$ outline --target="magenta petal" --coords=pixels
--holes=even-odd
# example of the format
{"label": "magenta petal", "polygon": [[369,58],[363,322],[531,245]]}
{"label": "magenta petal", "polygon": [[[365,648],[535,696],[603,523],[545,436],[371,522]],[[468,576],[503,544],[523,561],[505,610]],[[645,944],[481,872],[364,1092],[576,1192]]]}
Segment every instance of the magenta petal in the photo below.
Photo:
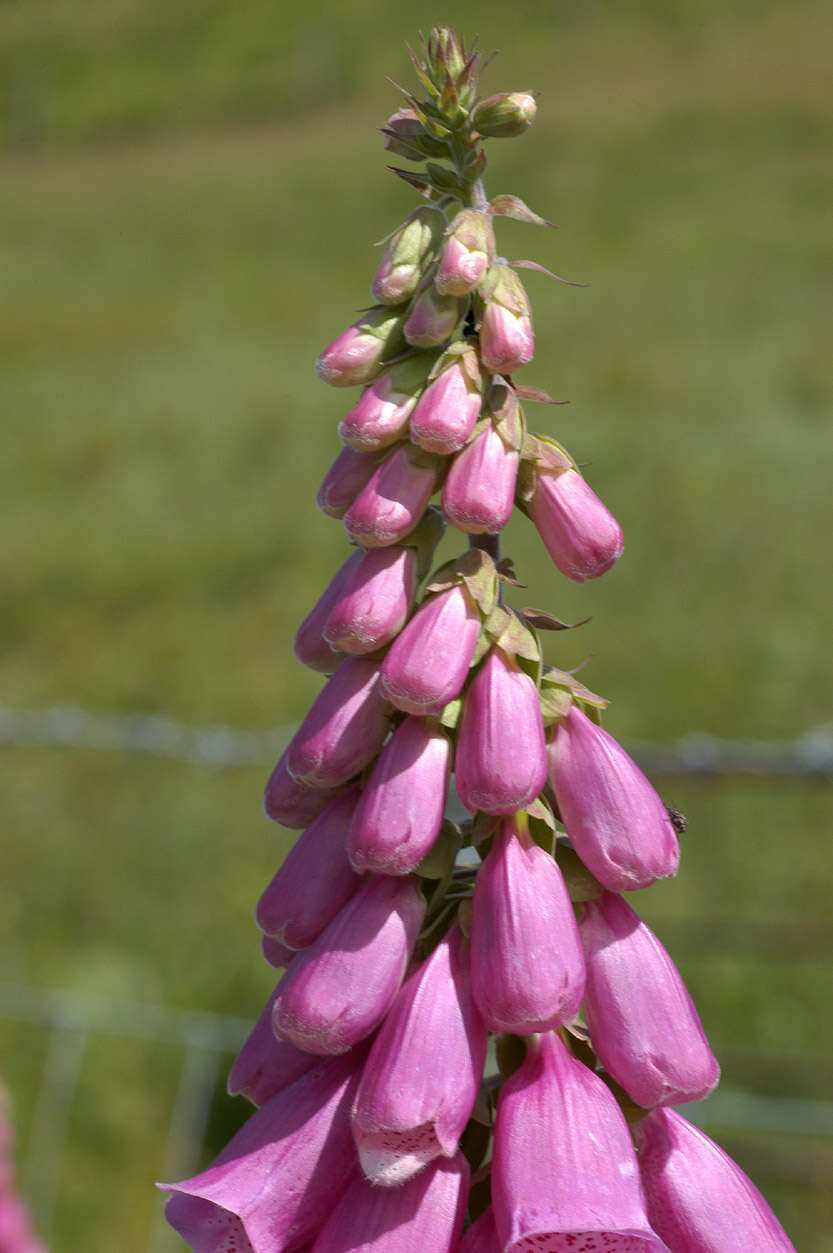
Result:
{"label": "magenta petal", "polygon": [[658,1109],[634,1126],[640,1167],[651,1224],[675,1253],[724,1253],[753,1250],[757,1253],[795,1253],[793,1244],[754,1184],[731,1158],[700,1130],[671,1109]]}
{"label": "magenta petal", "polygon": [[253,1030],[240,1050],[229,1074],[227,1088],[229,1095],[241,1095],[247,1098],[256,1106],[260,1106],[318,1064],[316,1056],[295,1047],[287,1041],[275,1039],[272,1029],[272,1015],[279,984],[270,997]]}
{"label": "magenta petal", "polygon": [[296,955],[296,950],[290,949],[272,937],[265,934],[261,936],[261,953],[267,963],[276,968],[286,968]]}
{"label": "magenta petal", "polygon": [[348,447],[341,450],[325,476],[318,491],[316,502],[320,510],[329,516],[341,519],[366,485],[386,455],[386,451],[360,452]]}
{"label": "magenta petal", "polygon": [[357,892],[311,947],[298,954],[285,974],[274,1006],[273,1027],[275,1034],[314,1054],[341,1054],[371,1033],[385,1017],[398,992],[426,910],[417,878],[373,877]]}
{"label": "magenta petal", "polygon": [[258,902],[255,917],[259,928],[291,949],[301,949],[309,946],[335,917],[362,883],[350,864],[345,847],[345,837],[362,790],[354,784],[336,797],[299,837]]}
{"label": "magenta petal", "polygon": [[180,1183],[159,1185],[163,1191],[175,1193],[166,1210],[166,1218],[191,1244],[194,1253],[274,1253],[276,1249],[297,1250],[316,1234],[337,1197],[341,1195],[357,1168],[349,1122],[349,1112],[365,1053],[364,1049],[319,1064],[256,1111],[206,1171]]}
{"label": "magenta petal", "polygon": [[468,943],[455,926],[402,987],[372,1046],[355,1101],[352,1116],[353,1131],[365,1175],[373,1184],[396,1185],[411,1177],[438,1155],[451,1156],[456,1150],[478,1095],[486,1053],[488,1034],[472,998]]}
{"label": "magenta petal", "polygon": [[490,1206],[480,1216],[465,1232],[458,1247],[458,1253],[502,1253],[495,1227],[493,1210]]}
{"label": "magenta petal", "polygon": [[295,658],[304,665],[327,674],[333,673],[342,658],[324,637],[324,628],[333,609],[343,596],[362,560],[362,554],[355,552],[345,561],[333,577],[322,595],[300,625],[294,638],[293,651]]}
{"label": "magenta petal", "polygon": [[557,726],[549,748],[550,777],[567,833],[578,855],[598,881],[613,892],[647,887],[658,879],[676,874],[679,858],[679,844],[671,820],[656,791],[616,740],[573,705]]}
{"label": "magenta petal", "polygon": [[587,961],[585,1012],[594,1050],[606,1069],[638,1104],[647,1108],[702,1099],[716,1086],[720,1068],[711,1051],[692,1000],[672,960],[654,934],[620,896],[606,891],[600,899],[584,903],[579,927]]}
{"label": "magenta petal", "polygon": [[378,752],[389,728],[388,709],[380,690],[378,663],[359,657],[347,657],[322,689],[289,746],[286,759],[289,771],[297,781],[316,787],[332,787],[347,781],[365,767]]}
{"label": "magenta petal", "polygon": [[406,444],[395,449],[377,470],[345,514],[344,523],[349,538],[367,548],[385,547],[402,539],[412,531],[421,520],[436,485],[437,472],[434,466],[421,465],[414,461]]}
{"label": "magenta petal", "polygon": [[461,801],[471,813],[509,814],[524,808],[537,798],[546,783],[547,765],[546,746],[537,690],[533,682],[511,655],[494,645],[471,682],[464,699],[455,757],[456,784]]}
{"label": "magenta petal", "polygon": [[391,641],[405,623],[416,593],[417,581],[417,557],[414,548],[393,546],[356,554],[360,559],[353,568],[348,582],[342,587],[340,596],[332,605],[323,629],[325,639],[332,647],[351,654],[366,654],[375,651]]}
{"label": "magenta petal", "polygon": [[429,451],[444,454],[455,452],[466,444],[475,426],[481,407],[481,393],[470,383],[463,365],[455,362],[429,384],[417,403],[410,420],[410,433],[412,441]]}
{"label": "magenta petal", "polygon": [[460,584],[427,598],[393,643],[382,663],[381,680],[386,696],[398,708],[413,714],[438,714],[449,702],[457,697],[465,682],[481,629],[480,614],[465,586]]}
{"label": "magenta petal", "polygon": [[530,1038],[525,1063],[505,1082],[499,1097],[492,1168],[492,1200],[501,1253],[576,1253],[580,1250],[615,1250],[619,1253],[658,1253],[666,1247],[649,1226],[630,1131],[615,1099],[603,1081],[573,1057],[555,1033]]}
{"label": "magenta petal", "polygon": [[313,1247],[313,1253],[455,1253],[466,1210],[469,1186],[469,1169],[464,1157],[459,1153],[454,1159],[436,1161],[415,1178],[399,1187],[375,1187],[360,1178],[352,1183],[331,1215]]}
{"label": "magenta petal", "polygon": [[497,430],[490,423],[465,447],[455,455],[443,488],[441,501],[443,514],[447,522],[468,533],[498,533],[508,522],[512,513],[520,458],[517,451],[506,446]]}
{"label": "magenta petal", "polygon": [[451,745],[441,727],[426,719],[409,717],[402,722],[381,751],[356,808],[346,842],[347,853],[355,870],[395,875],[407,874],[415,869],[431,849],[442,823],[451,763]]}
{"label": "magenta petal", "polygon": [[267,782],[264,797],[264,812],[268,818],[290,829],[302,829],[309,825],[331,802],[338,793],[338,788],[315,787],[299,781],[290,774],[287,765],[289,748],[282,755]]}
{"label": "magenta petal", "polygon": [[610,568],[623,552],[623,536],[618,522],[592,490],[578,471],[570,469],[558,474],[541,472],[536,475],[534,494],[528,505],[528,512],[557,568],[568,577],[578,582],[599,577]]}
{"label": "magenta petal", "polygon": [[582,999],[585,978],[584,959],[572,904],[560,872],[552,857],[532,841],[527,829],[511,817],[501,823],[491,849],[476,877],[471,926],[472,979],[477,1005],[491,1030],[526,1035],[551,1029],[574,1019]]}

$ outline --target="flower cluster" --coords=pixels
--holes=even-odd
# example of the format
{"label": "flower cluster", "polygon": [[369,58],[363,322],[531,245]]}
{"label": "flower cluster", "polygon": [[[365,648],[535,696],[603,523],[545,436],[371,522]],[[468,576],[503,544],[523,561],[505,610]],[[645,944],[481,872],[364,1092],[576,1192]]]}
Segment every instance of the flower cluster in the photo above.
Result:
{"label": "flower cluster", "polygon": [[[667,1107],[706,1096],[719,1070],[690,997],[669,955],[622,895],[676,873],[679,851],[676,827],[652,785],[599,722],[605,702],[570,673],[544,664],[539,632],[566,626],[547,612],[510,608],[503,596],[518,584],[498,540],[515,506],[532,521],[558,570],[577,582],[603,575],[622,553],[622,531],[562,446],[528,430],[522,402],[550,399],[512,377],[534,357],[533,317],[518,271],[544,267],[498,257],[492,223],[501,216],[547,225],[514,195],[484,196],[482,138],[519,136],[535,119],[535,97],[525,92],[478,97],[480,57],[440,27],[414,62],[426,99],[410,95],[382,129],[387,150],[425,168],[393,170],[426,199],[388,238],[370,288],[375,304],[320,354],[317,374],[331,386],[363,388],[338,428],[343,446],[318,491],[319,508],[342,521],[354,549],[296,632],[295,656],[327,679],[266,785],[266,814],[302,834],[257,904],[265,958],[286,970],[231,1071],[229,1091],[246,1095],[258,1109],[207,1171],[169,1186],[168,1219],[199,1253],[348,1253],[510,1253],[602,1250],[720,1253],[793,1247],[750,1182],[719,1149]],[[466,551],[432,571],[438,541],[455,530],[469,537]],[[452,777],[467,820],[445,816]]]}

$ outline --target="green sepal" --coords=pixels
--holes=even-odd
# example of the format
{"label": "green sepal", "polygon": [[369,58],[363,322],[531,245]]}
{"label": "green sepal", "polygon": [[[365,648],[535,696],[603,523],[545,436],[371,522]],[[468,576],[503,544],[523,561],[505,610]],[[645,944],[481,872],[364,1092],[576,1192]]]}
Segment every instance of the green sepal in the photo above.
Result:
{"label": "green sepal", "polygon": [[463,189],[459,179],[455,172],[428,160],[426,167],[426,171],[432,185],[435,189],[443,194],[451,194],[458,195],[462,193]]}
{"label": "green sepal", "polygon": [[405,170],[388,164],[387,169],[401,179],[427,199],[435,202],[441,200],[446,193],[438,192],[423,172]]}
{"label": "green sepal", "polygon": [[546,684],[545,677],[539,692],[539,700],[543,724],[546,728],[563,719],[568,714],[573,702],[572,696],[566,688]]}
{"label": "green sepal", "polygon": [[446,704],[440,715],[440,724],[450,730],[456,729],[461,716],[463,703],[462,698],[458,697]]}
{"label": "green sepal", "polygon": [[469,838],[472,846],[476,847],[491,838],[501,821],[501,816],[488,814],[478,811],[472,822]]}
{"label": "green sepal", "polygon": [[421,581],[427,573],[433,560],[435,551],[445,532],[446,525],[440,510],[430,505],[418,526],[401,541],[402,546],[415,549],[417,556],[417,580]]}
{"label": "green sepal", "polygon": [[504,383],[497,383],[490,388],[486,401],[487,411],[492,414],[494,427],[507,447],[519,452],[523,446],[525,433],[525,420],[514,389]]}
{"label": "green sepal", "polygon": [[[538,821],[544,824],[551,833],[555,832],[556,828],[555,818],[551,807],[543,793],[525,809],[529,822]],[[550,846],[552,843],[552,834],[550,840]],[[552,851],[552,847],[547,851]]]}
{"label": "green sepal", "polygon": [[490,650],[492,646],[492,642],[488,635],[482,630],[476,643],[469,669],[474,669],[483,659]]}
{"label": "green sepal", "polygon": [[542,469],[558,473],[572,469],[578,471],[578,466],[568,452],[558,443],[550,437],[538,434],[535,438],[537,442],[537,449],[536,464]]}
{"label": "green sepal", "polygon": [[497,603],[498,595],[497,573],[492,558],[481,549],[472,548],[460,556],[444,564],[434,575],[426,588],[426,592],[438,592],[446,590],[462,582],[485,619],[492,613]]}
{"label": "green sepal", "polygon": [[462,836],[459,826],[446,818],[442,824],[438,835],[433,846],[416,868],[414,873],[423,878],[438,880],[444,879],[453,872],[456,856],[462,844]]}
{"label": "green sepal", "polygon": [[502,605],[497,605],[484,624],[485,632],[490,636],[494,643],[506,652],[514,656],[538,663],[541,659],[541,650],[535,633],[514,610]]}
{"label": "green sepal", "polygon": [[584,625],[591,620],[589,617],[574,624],[566,623],[548,612],[530,607],[525,607],[520,610],[521,615],[530,626],[538,630],[558,631],[575,629]]}
{"label": "green sepal", "polygon": [[593,692],[579,681],[572,673],[560,670],[554,667],[546,666],[542,677],[542,686],[550,685],[568,689],[573,699],[596,709],[604,709],[610,704],[609,700]]}
{"label": "green sepal", "polygon": [[571,901],[575,904],[600,898],[604,889],[587,868],[569,844],[563,839],[558,839],[555,850],[555,859],[564,879]]}

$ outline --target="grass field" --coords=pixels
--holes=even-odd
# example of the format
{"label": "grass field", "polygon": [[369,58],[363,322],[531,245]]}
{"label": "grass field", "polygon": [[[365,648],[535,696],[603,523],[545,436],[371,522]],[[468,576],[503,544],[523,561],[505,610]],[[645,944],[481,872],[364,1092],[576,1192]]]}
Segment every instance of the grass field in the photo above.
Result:
{"label": "grass field", "polygon": [[[318,683],[290,659],[290,636],[345,551],[342,528],[313,509],[316,486],[337,450],[335,427],[348,402],[313,377],[313,358],[365,302],[377,241],[413,207],[407,190],[387,174],[376,128],[395,104],[383,73],[404,80],[412,18],[372,2],[298,15],[287,6],[172,3],[32,0],[0,11],[0,67],[10,83],[0,186],[2,501],[0,693],[15,708],[74,702],[96,711],[158,711],[188,721],[267,727],[300,718]],[[513,522],[506,544],[530,589],[517,597],[590,624],[550,642],[551,658],[569,666],[591,656],[587,681],[614,701],[606,723],[617,736],[661,739],[691,732],[787,740],[833,718],[831,523],[830,229],[832,120],[825,106],[832,15],[823,4],[700,3],[545,5],[515,4],[455,5],[454,19],[502,53],[487,75],[490,89],[541,87],[541,116],[528,138],[495,149],[488,188],[515,192],[560,225],[555,233],[504,223],[500,247],[591,285],[566,289],[529,275],[540,350],[528,377],[571,405],[527,415],[569,447],[626,530],[626,556],[602,582],[576,588],[554,574],[529,527]],[[291,838],[259,815],[263,769],[213,772],[140,758],[64,750],[4,749],[0,977],[101,1000],[136,1000],[253,1016],[271,989],[250,922],[254,902]],[[831,791],[827,783],[662,780],[662,792],[690,816],[680,878],[646,894],[644,906],[686,975],[732,1090],[832,1100],[830,975]],[[177,1060],[168,1049],[139,1045],[88,1053],[50,1242],[54,1253],[145,1253]],[[831,1253],[831,1140],[725,1132],[722,1139],[768,1193],[801,1253]],[[0,1023],[1,1066],[15,1094],[24,1148],[45,1047],[41,1033]],[[208,1137],[215,1151],[237,1114],[218,1099]]]}

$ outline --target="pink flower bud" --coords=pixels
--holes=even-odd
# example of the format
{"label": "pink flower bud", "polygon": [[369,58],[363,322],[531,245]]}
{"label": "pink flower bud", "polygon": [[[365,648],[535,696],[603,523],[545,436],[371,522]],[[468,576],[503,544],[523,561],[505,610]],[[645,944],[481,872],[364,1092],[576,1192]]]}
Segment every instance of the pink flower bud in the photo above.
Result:
{"label": "pink flower bud", "polygon": [[529,301],[523,286],[514,271],[507,266],[496,264],[489,273],[482,289],[484,304],[480,333],[481,359],[485,368],[499,374],[510,374],[531,361],[534,354],[534,336]]}
{"label": "pink flower bud", "polygon": [[563,574],[577,582],[598,577],[610,568],[623,553],[623,536],[619,524],[577,471],[569,469],[558,475],[542,471],[535,474],[535,491],[527,506],[529,514],[554,563]]}
{"label": "pink flower bud", "polygon": [[382,372],[376,380],[363,390],[358,402],[339,426],[339,435],[344,443],[358,450],[365,451],[386,447],[406,435],[409,418],[417,402],[417,396],[435,359],[434,354],[418,354],[402,361]]}
{"label": "pink flower bud", "polygon": [[462,314],[461,304],[457,297],[445,295],[438,291],[432,282],[427,282],[416,297],[404,326],[404,335],[407,342],[416,347],[423,348],[437,347],[445,343],[452,335]]}
{"label": "pink flower bud", "polygon": [[413,548],[392,546],[362,553],[349,582],[332,608],[324,629],[325,638],[332,647],[353,654],[364,654],[376,651],[395,637],[407,619],[416,593],[417,583],[417,555]]}
{"label": "pink flower bud", "polygon": [[162,1191],[174,1193],[166,1208],[166,1220],[198,1253],[220,1253],[299,1248],[315,1235],[357,1171],[348,1115],[366,1050],[360,1049],[341,1057],[320,1062],[294,1083],[276,1094],[251,1116],[207,1170],[181,1183],[158,1185]]}
{"label": "pink flower bud", "polygon": [[502,1253],[495,1228],[493,1209],[490,1205],[480,1216],[465,1232],[458,1247],[458,1253]]}
{"label": "pink flower bud", "polygon": [[386,1015],[398,992],[424,916],[425,902],[415,878],[373,877],[362,886],[314,943],[294,959],[281,982],[274,1008],[273,1027],[275,1034],[314,1054],[342,1053],[370,1034]]}
{"label": "pink flower bud", "polygon": [[508,447],[492,424],[487,424],[474,440],[454,457],[442,493],[442,511],[446,521],[468,533],[498,533],[508,522],[512,513],[519,463],[519,451]]}
{"label": "pink flower bud", "polygon": [[275,968],[285,969],[296,954],[296,950],[290,949],[272,937],[264,934],[261,938],[261,953],[267,963]]}
{"label": "pink flower bud", "polygon": [[452,700],[458,696],[465,682],[481,629],[480,613],[464,584],[460,583],[427,599],[395,640],[383,661],[381,675],[383,690],[390,701],[402,711],[417,714],[436,715]]}
{"label": "pink flower bud", "polygon": [[537,101],[532,93],[514,92],[512,93],[500,93],[479,101],[472,115],[472,124],[484,137],[515,137],[525,133],[534,122],[537,112]]}
{"label": "pink flower bud", "polygon": [[369,383],[380,372],[386,362],[404,350],[402,315],[384,306],[377,306],[364,313],[360,319],[345,330],[321,354],[316,363],[316,372],[321,380],[337,388]]}
{"label": "pink flower bud", "polygon": [[352,1113],[353,1130],[364,1174],[373,1184],[396,1185],[410,1178],[437,1156],[452,1157],[471,1114],[480,1086],[489,1035],[472,999],[468,944],[458,927],[452,928],[429,957],[406,981],[374,1042],[364,1070]]}
{"label": "pink flower bud", "polygon": [[601,884],[614,892],[645,888],[658,879],[676,874],[679,858],[679,842],[665,807],[650,783],[613,737],[589,719],[576,705],[572,705],[566,717],[558,723],[548,751],[550,778],[567,832],[578,856]]}
{"label": "pink flower bud", "polygon": [[460,296],[468,295],[480,283],[494,259],[494,236],[489,216],[479,210],[463,209],[454,220],[449,228],[435,278],[435,284],[440,292]]}
{"label": "pink flower bud", "polygon": [[228,1077],[227,1088],[229,1095],[242,1095],[259,1108],[278,1092],[289,1086],[319,1063],[315,1055],[298,1049],[288,1041],[275,1039],[272,1029],[273,1006],[278,987],[270,997],[254,1028],[239,1052]]}
{"label": "pink flower bud", "polygon": [[306,948],[321,934],[363,882],[350,865],[345,848],[345,837],[362,790],[354,784],[338,795],[299,837],[258,902],[255,918],[259,928],[293,950]]}
{"label": "pink flower bud", "polygon": [[472,680],[465,697],[459,729],[455,759],[456,786],[462,802],[471,813],[510,814],[527,806],[539,795],[546,781],[547,756],[537,688],[513,657],[494,645]]}
{"label": "pink flower bud", "polygon": [[428,451],[448,455],[462,448],[469,440],[480,412],[482,396],[476,382],[471,379],[463,363],[457,359],[423,391],[411,418],[410,429],[411,440]]}
{"label": "pink flower bud", "polygon": [[426,457],[405,445],[395,449],[381,465],[346,513],[344,523],[350,539],[368,548],[385,547],[402,539],[414,529],[421,519],[436,486],[437,468],[434,463],[427,464],[422,459]]}
{"label": "pink flower bud", "polygon": [[512,817],[501,822],[491,849],[476,877],[471,928],[472,982],[478,1006],[490,1030],[525,1035],[548,1030],[572,1020],[578,1012],[584,990],[584,959],[571,901],[563,879],[552,857],[533,841],[525,824]]}
{"label": "pink flower bud", "polygon": [[290,774],[287,765],[289,751],[288,747],[279,760],[267,782],[264,797],[264,812],[268,818],[290,829],[303,829],[328,806],[337,793],[337,789],[311,786],[297,780]]}
{"label": "pink flower bud", "polygon": [[390,237],[371,285],[373,299],[385,305],[399,305],[410,299],[416,291],[445,231],[446,219],[440,210],[425,206],[416,210]]}
{"label": "pink flower bud", "polygon": [[312,669],[328,674],[332,673],[343,658],[324,638],[323,631],[332,610],[343,596],[361,562],[363,554],[355,552],[345,561],[333,577],[324,592],[299,627],[294,639],[293,652],[296,660]]}
{"label": "pink flower bud", "polygon": [[796,1253],[793,1244],[760,1193],[739,1166],[712,1140],[672,1109],[657,1109],[633,1127],[650,1223],[674,1253],[727,1253],[731,1250],[754,1250],[758,1253]]}
{"label": "pink flower bud", "polygon": [[361,1179],[354,1181],[332,1211],[314,1246],[313,1253],[455,1253],[465,1216],[469,1187],[469,1167],[461,1153],[451,1160],[441,1159],[400,1187],[375,1187]]}
{"label": "pink flower bud", "polygon": [[317,495],[317,504],[319,509],[328,516],[341,518],[368,482],[387,454],[385,450],[372,452],[358,452],[351,448],[344,448],[336,458],[322,482]]}
{"label": "pink flower bud", "polygon": [[668,1253],[648,1224],[630,1132],[616,1100],[602,1080],[570,1054],[555,1033],[530,1038],[525,1062],[504,1084],[499,1097],[491,1177],[493,1210],[501,1253],[525,1253],[527,1249],[556,1250],[620,1249],[624,1253]]}
{"label": "pink flower bud", "polygon": [[654,934],[620,896],[606,891],[600,899],[585,902],[579,925],[587,963],[585,1012],[593,1048],[605,1068],[636,1103],[647,1108],[702,1099],[716,1086],[720,1068],[711,1051],[693,1003],[672,960]]}
{"label": "pink flower bud", "polygon": [[294,778],[315,788],[333,787],[347,781],[365,767],[377,753],[389,729],[388,708],[380,690],[378,663],[359,657],[346,657],[322,689],[287,750],[287,767]]}
{"label": "pink flower bud", "polygon": [[408,717],[397,728],[380,753],[356,808],[346,842],[347,854],[356,870],[393,875],[408,874],[418,866],[434,844],[442,822],[451,763],[451,746],[441,727],[427,719]]}

